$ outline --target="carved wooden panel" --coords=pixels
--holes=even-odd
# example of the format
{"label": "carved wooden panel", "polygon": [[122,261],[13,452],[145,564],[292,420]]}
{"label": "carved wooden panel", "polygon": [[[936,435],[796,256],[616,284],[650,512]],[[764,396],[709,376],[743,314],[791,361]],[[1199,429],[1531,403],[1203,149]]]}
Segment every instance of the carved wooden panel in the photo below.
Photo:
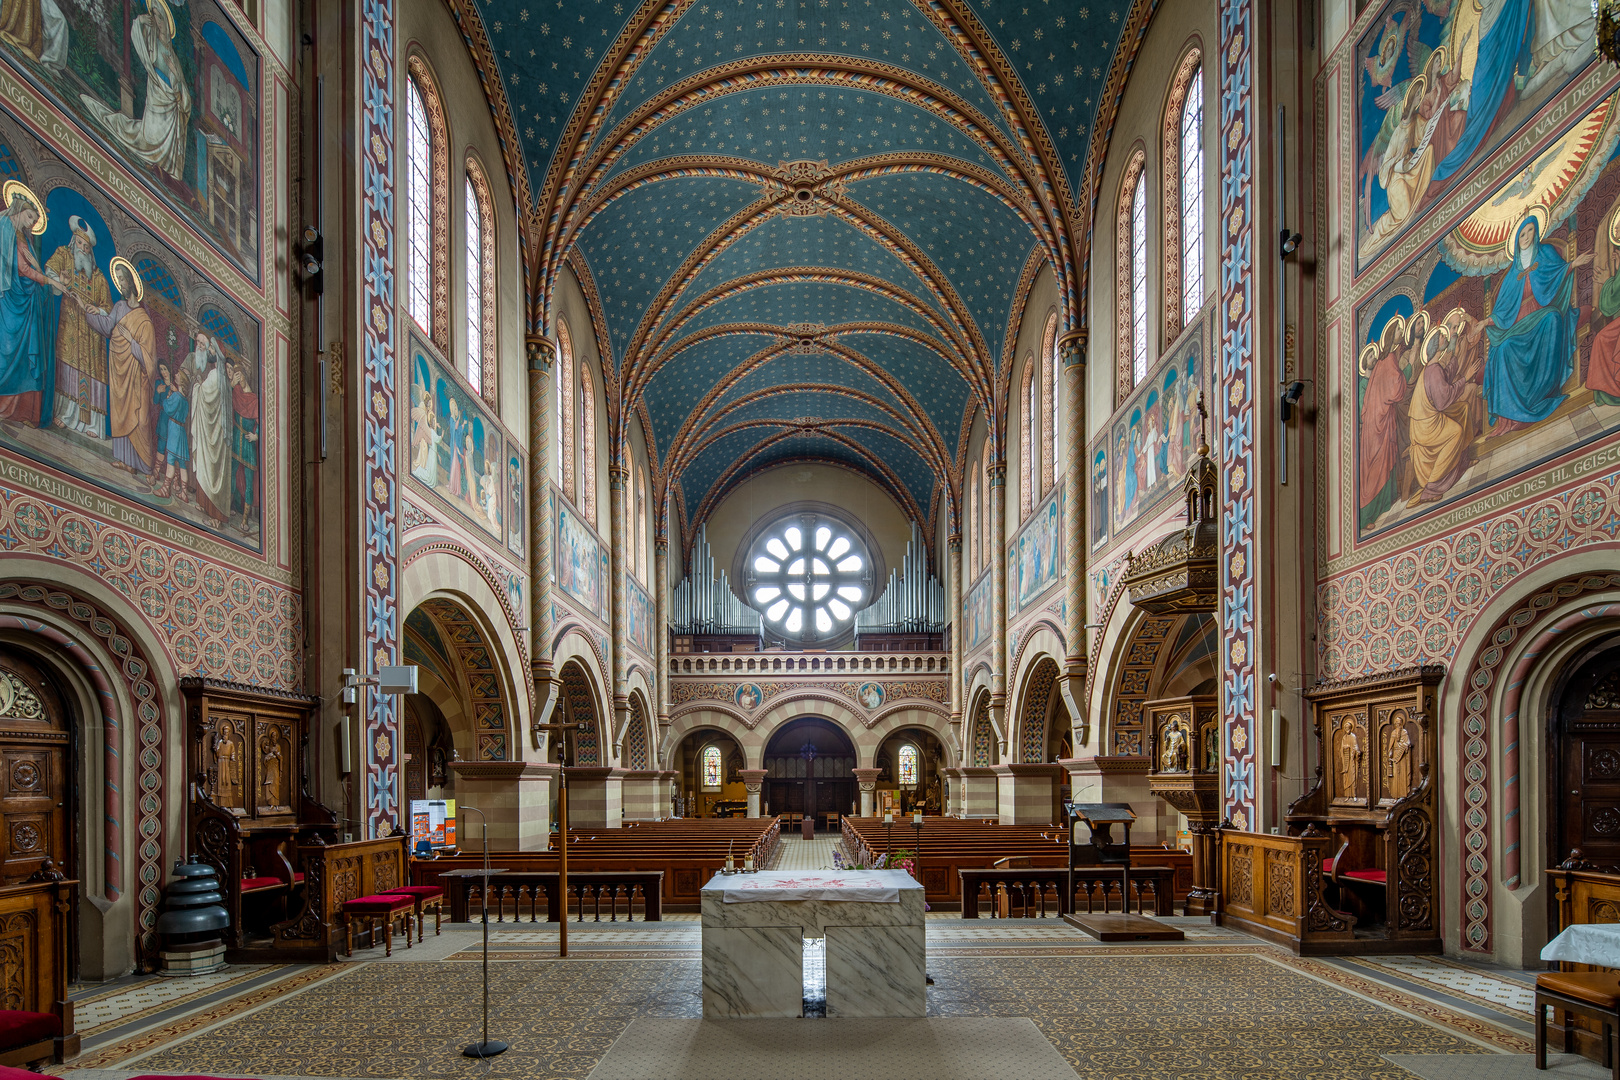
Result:
{"label": "carved wooden panel", "polygon": [[45,750],[7,750],[0,757],[4,764],[5,798],[51,798],[49,789],[50,752]]}
{"label": "carved wooden panel", "polygon": [[203,744],[204,774],[208,785],[210,799],[218,805],[240,815],[249,814],[248,794],[251,782],[252,767],[249,761],[247,734],[250,722],[247,716],[216,713],[204,731]]}
{"label": "carved wooden panel", "polygon": [[30,976],[37,970],[39,962],[39,928],[36,913],[32,911],[19,911],[0,916],[0,1007],[9,1010],[27,1010],[37,1008],[30,986]]}
{"label": "carved wooden panel", "polygon": [[1246,906],[1253,906],[1253,847],[1248,845],[1232,844],[1229,867],[1228,898],[1231,903]]}
{"label": "carved wooden panel", "polygon": [[372,856],[372,893],[381,893],[400,887],[402,883],[399,863],[395,852],[376,852]]}
{"label": "carved wooden panel", "polygon": [[286,721],[259,718],[255,725],[254,752],[254,806],[259,817],[293,813],[294,744],[292,724]]}
{"label": "carved wooden panel", "polygon": [[675,869],[674,874],[674,894],[683,896],[700,894],[705,878],[703,871],[688,869]]}
{"label": "carved wooden panel", "polygon": [[1331,756],[1326,773],[1329,780],[1329,796],[1332,805],[1366,807],[1369,799],[1369,750],[1366,717],[1361,709],[1330,714],[1328,718],[1329,741]]}
{"label": "carved wooden panel", "polygon": [[1420,726],[1407,707],[1384,706],[1375,708],[1375,743],[1378,749],[1377,798],[1379,807],[1391,806],[1411,792],[1420,781],[1420,766],[1427,763],[1421,757],[1425,747]]}
{"label": "carved wooden panel", "polygon": [[334,861],[331,882],[332,894],[334,901],[334,912],[340,910],[342,904],[360,896],[360,877],[361,871],[360,860],[358,856],[340,858]]}
{"label": "carved wooden panel", "polygon": [[1295,861],[1289,852],[1277,849],[1266,849],[1267,914],[1280,917],[1293,917],[1296,913],[1296,892],[1294,876]]}

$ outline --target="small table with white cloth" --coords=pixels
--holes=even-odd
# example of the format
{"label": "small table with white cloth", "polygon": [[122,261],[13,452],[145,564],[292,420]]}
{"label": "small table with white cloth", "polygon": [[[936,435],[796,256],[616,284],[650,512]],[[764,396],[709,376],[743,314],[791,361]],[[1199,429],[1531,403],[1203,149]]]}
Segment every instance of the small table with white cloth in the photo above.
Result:
{"label": "small table with white cloth", "polygon": [[1542,960],[1578,963],[1620,969],[1620,923],[1586,923],[1570,925],[1545,946],[1540,955]]}
{"label": "small table with white cloth", "polygon": [[803,1014],[803,939],[826,938],[826,1000],[828,1017],[922,1017],[926,1012],[924,896],[921,884],[903,870],[850,870],[842,871],[770,871],[714,876],[701,890],[703,1014],[705,1018],[796,1017]]}

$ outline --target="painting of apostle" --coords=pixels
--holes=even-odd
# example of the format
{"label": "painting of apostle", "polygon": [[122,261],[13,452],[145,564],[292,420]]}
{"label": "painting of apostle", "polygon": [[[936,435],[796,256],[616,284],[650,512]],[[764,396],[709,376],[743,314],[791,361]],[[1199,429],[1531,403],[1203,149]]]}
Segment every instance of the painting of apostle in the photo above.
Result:
{"label": "painting of apostle", "polygon": [[39,426],[54,377],[54,296],[61,296],[66,287],[49,279],[40,264],[35,239],[46,227],[45,208],[34,193],[19,181],[11,180],[0,189],[6,207],[0,214],[0,420]]}
{"label": "painting of apostle", "polygon": [[110,284],[97,259],[98,227],[76,214],[69,216],[70,242],[57,248],[44,264],[47,278],[83,300],[84,304],[60,303],[56,334],[56,363],[53,425],[92,439],[105,437],[108,405],[108,353],[106,340],[90,327],[84,307],[107,309],[112,304]]}
{"label": "painting of apostle", "polygon": [[1356,381],[1357,521],[1363,533],[1388,527],[1567,452],[1620,427],[1620,183],[1620,96],[1604,98],[1529,160],[1505,173],[1469,213],[1392,276],[1392,286],[1370,300],[1357,319],[1363,330]]}
{"label": "painting of apostle", "polygon": [[110,432],[113,464],[126,472],[143,478],[152,475],[155,456],[155,427],[150,414],[158,362],[155,332],[151,316],[143,305],[144,286],[132,263],[120,256],[112,262],[114,285],[119,298],[110,310],[87,304],[75,295],[72,300],[83,309],[88,324],[108,341]]}
{"label": "painting of apostle", "polygon": [[234,420],[232,444],[232,464],[234,472],[232,512],[240,512],[241,528],[245,533],[249,528],[251,517],[258,504],[259,443],[260,399],[242,364],[231,364],[227,376],[231,389],[231,408]]}

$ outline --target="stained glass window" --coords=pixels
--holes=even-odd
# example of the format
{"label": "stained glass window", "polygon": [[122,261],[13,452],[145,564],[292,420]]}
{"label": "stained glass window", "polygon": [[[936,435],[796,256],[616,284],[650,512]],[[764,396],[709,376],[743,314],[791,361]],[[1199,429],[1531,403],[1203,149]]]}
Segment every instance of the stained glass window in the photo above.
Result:
{"label": "stained glass window", "polygon": [[1131,318],[1133,382],[1138,384],[1146,378],[1149,366],[1149,353],[1147,335],[1147,269],[1146,264],[1147,234],[1145,194],[1145,183],[1139,175],[1134,188],[1131,213]]}
{"label": "stained glass window", "polygon": [[483,290],[483,224],[478,193],[469,172],[465,184],[465,226],[466,236],[465,253],[466,335],[466,375],[469,383],[475,392],[482,394],[484,297]]}
{"label": "stained glass window", "polygon": [[574,412],[571,395],[573,363],[571,337],[566,322],[559,320],[557,325],[558,357],[556,364],[557,438],[556,446],[557,468],[559,481],[565,496],[571,500],[575,498],[575,473],[573,456],[574,440],[573,420]]}
{"label": "stained glass window", "polygon": [[580,440],[578,457],[579,465],[579,506],[585,520],[594,527],[596,523],[595,416],[593,384],[589,370],[581,365],[579,390]]}
{"label": "stained glass window", "polygon": [[1204,162],[1202,141],[1203,125],[1202,69],[1194,74],[1188,90],[1181,117],[1181,202],[1183,325],[1190,323],[1197,313],[1203,301],[1204,239]]}
{"label": "stained glass window", "polygon": [[709,746],[702,752],[702,786],[706,788],[720,788],[722,781],[723,757],[721,750],[715,746]]}
{"label": "stained glass window", "polygon": [[900,747],[898,753],[898,783],[902,786],[910,787],[916,785],[918,781],[918,751],[914,745],[907,744]]}
{"label": "stained glass window", "polygon": [[426,333],[432,331],[431,274],[432,249],[430,197],[431,140],[426,106],[420,85],[414,77],[406,80],[406,192],[407,300],[409,313]]}
{"label": "stained glass window", "polygon": [[829,638],[842,631],[870,598],[867,586],[871,571],[863,544],[841,523],[832,518],[810,514],[786,518],[764,532],[750,550],[751,601],[777,634],[807,641]]}

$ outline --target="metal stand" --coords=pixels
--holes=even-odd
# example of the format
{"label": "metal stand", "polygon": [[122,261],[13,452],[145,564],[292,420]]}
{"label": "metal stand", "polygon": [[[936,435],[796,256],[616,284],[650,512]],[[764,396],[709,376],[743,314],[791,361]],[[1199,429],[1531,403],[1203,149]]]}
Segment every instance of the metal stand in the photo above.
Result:
{"label": "metal stand", "polygon": [[[568,954],[568,940],[567,919],[569,902],[567,845],[569,828],[567,797],[568,741],[565,735],[559,750],[559,815],[558,828],[559,850],[559,958],[566,958]],[[564,723],[534,724],[533,729],[537,735],[541,732],[549,732],[590,731],[590,725],[584,722]],[[583,913],[583,894],[580,907]]]}
{"label": "metal stand", "polygon": [[491,886],[487,819],[481,810],[462,804],[460,809],[479,814],[483,826],[484,872],[483,886],[481,892],[481,913],[483,940],[483,1016],[482,1041],[463,1047],[463,1056],[478,1058],[488,1058],[501,1054],[510,1048],[507,1042],[489,1039],[489,935],[487,915],[488,892]]}

